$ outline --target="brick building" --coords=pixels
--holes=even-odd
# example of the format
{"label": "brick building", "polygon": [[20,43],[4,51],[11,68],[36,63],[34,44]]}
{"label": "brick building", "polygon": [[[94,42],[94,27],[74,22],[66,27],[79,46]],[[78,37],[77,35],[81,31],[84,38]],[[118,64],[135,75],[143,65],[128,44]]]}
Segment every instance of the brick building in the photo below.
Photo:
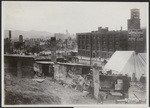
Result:
{"label": "brick building", "polygon": [[[127,50],[127,36],[128,32],[126,31],[121,31],[123,30],[117,31],[109,31],[107,26],[106,28],[99,27],[98,30],[99,31],[94,31],[87,33],[77,33],[78,52],[79,55],[81,56],[85,56],[90,57],[92,55],[92,57],[98,57],[107,58],[111,57],[112,54],[117,50]],[[92,50],[92,54],[91,54],[90,50]]]}
{"label": "brick building", "polygon": [[139,53],[139,52],[141,53],[146,51],[146,30],[141,29],[140,24],[140,16],[139,18],[140,14],[139,9],[131,9],[131,17],[132,18],[128,19],[128,50],[133,50]]}
{"label": "brick building", "polygon": [[137,52],[138,54],[139,52],[141,53],[146,51],[146,29],[141,29],[140,26],[139,9],[131,9],[131,17],[132,18],[128,19],[128,30],[124,31],[122,30],[122,26],[120,31],[110,31],[109,32],[108,27],[104,28],[100,27],[99,26],[98,31],[94,31],[86,33],[79,33],[75,34],[77,35],[78,53],[81,56],[91,57],[89,56],[95,57],[110,58],[113,53],[117,50],[133,50]]}

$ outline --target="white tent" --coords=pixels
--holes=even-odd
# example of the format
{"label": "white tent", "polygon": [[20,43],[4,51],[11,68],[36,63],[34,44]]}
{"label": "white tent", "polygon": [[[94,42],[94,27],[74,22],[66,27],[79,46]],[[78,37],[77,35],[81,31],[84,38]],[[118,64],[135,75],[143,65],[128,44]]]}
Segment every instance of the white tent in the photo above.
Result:
{"label": "white tent", "polygon": [[140,78],[143,74],[146,75],[146,55],[145,53],[141,53],[137,54],[133,51],[116,51],[109,60],[107,64],[104,66],[104,70],[113,70],[111,71],[115,74],[121,74],[125,75],[126,74],[130,76],[131,78],[134,72],[136,77],[139,81]]}

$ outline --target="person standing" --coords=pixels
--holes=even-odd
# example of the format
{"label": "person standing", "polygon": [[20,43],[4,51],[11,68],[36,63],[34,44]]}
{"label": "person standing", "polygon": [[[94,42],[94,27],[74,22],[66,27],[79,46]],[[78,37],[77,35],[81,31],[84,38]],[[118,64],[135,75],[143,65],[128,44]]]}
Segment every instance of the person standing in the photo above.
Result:
{"label": "person standing", "polygon": [[85,82],[84,78],[80,75],[79,74],[78,83],[76,87],[76,90],[78,90],[82,92],[83,90],[83,86],[85,83]]}

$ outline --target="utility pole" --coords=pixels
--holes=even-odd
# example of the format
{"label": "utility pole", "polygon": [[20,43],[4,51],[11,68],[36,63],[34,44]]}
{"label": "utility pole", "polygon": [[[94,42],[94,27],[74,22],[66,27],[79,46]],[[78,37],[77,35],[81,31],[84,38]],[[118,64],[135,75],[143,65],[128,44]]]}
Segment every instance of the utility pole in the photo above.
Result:
{"label": "utility pole", "polygon": [[92,41],[93,43],[92,39],[92,35],[90,35],[90,65],[92,65]]}
{"label": "utility pole", "polygon": [[136,51],[136,43],[137,37],[135,37],[135,43],[134,41],[135,45],[135,53]]}
{"label": "utility pole", "polygon": [[67,54],[67,39],[65,39],[66,48],[65,52],[66,50],[66,56]]}
{"label": "utility pole", "polygon": [[50,44],[51,48],[51,61],[54,62],[56,61],[56,37],[51,37],[51,44],[50,42],[51,46]]}

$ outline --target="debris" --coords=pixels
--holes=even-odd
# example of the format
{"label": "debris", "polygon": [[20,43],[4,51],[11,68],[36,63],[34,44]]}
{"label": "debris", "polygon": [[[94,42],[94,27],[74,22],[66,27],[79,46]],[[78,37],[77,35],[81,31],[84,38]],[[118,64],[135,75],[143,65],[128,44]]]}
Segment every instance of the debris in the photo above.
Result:
{"label": "debris", "polygon": [[116,96],[121,96],[123,95],[119,92],[110,92],[111,95]]}
{"label": "debris", "polygon": [[81,91],[83,92],[83,96],[85,97],[90,93],[87,91]]}
{"label": "debris", "polygon": [[141,99],[139,98],[133,93],[136,98],[137,98],[140,103],[141,101]]}
{"label": "debris", "polygon": [[41,83],[46,79],[32,79],[33,81],[37,81],[37,82]]}
{"label": "debris", "polygon": [[120,103],[124,103],[124,104],[128,103],[128,101],[125,97],[125,99],[116,100],[116,104]]}

